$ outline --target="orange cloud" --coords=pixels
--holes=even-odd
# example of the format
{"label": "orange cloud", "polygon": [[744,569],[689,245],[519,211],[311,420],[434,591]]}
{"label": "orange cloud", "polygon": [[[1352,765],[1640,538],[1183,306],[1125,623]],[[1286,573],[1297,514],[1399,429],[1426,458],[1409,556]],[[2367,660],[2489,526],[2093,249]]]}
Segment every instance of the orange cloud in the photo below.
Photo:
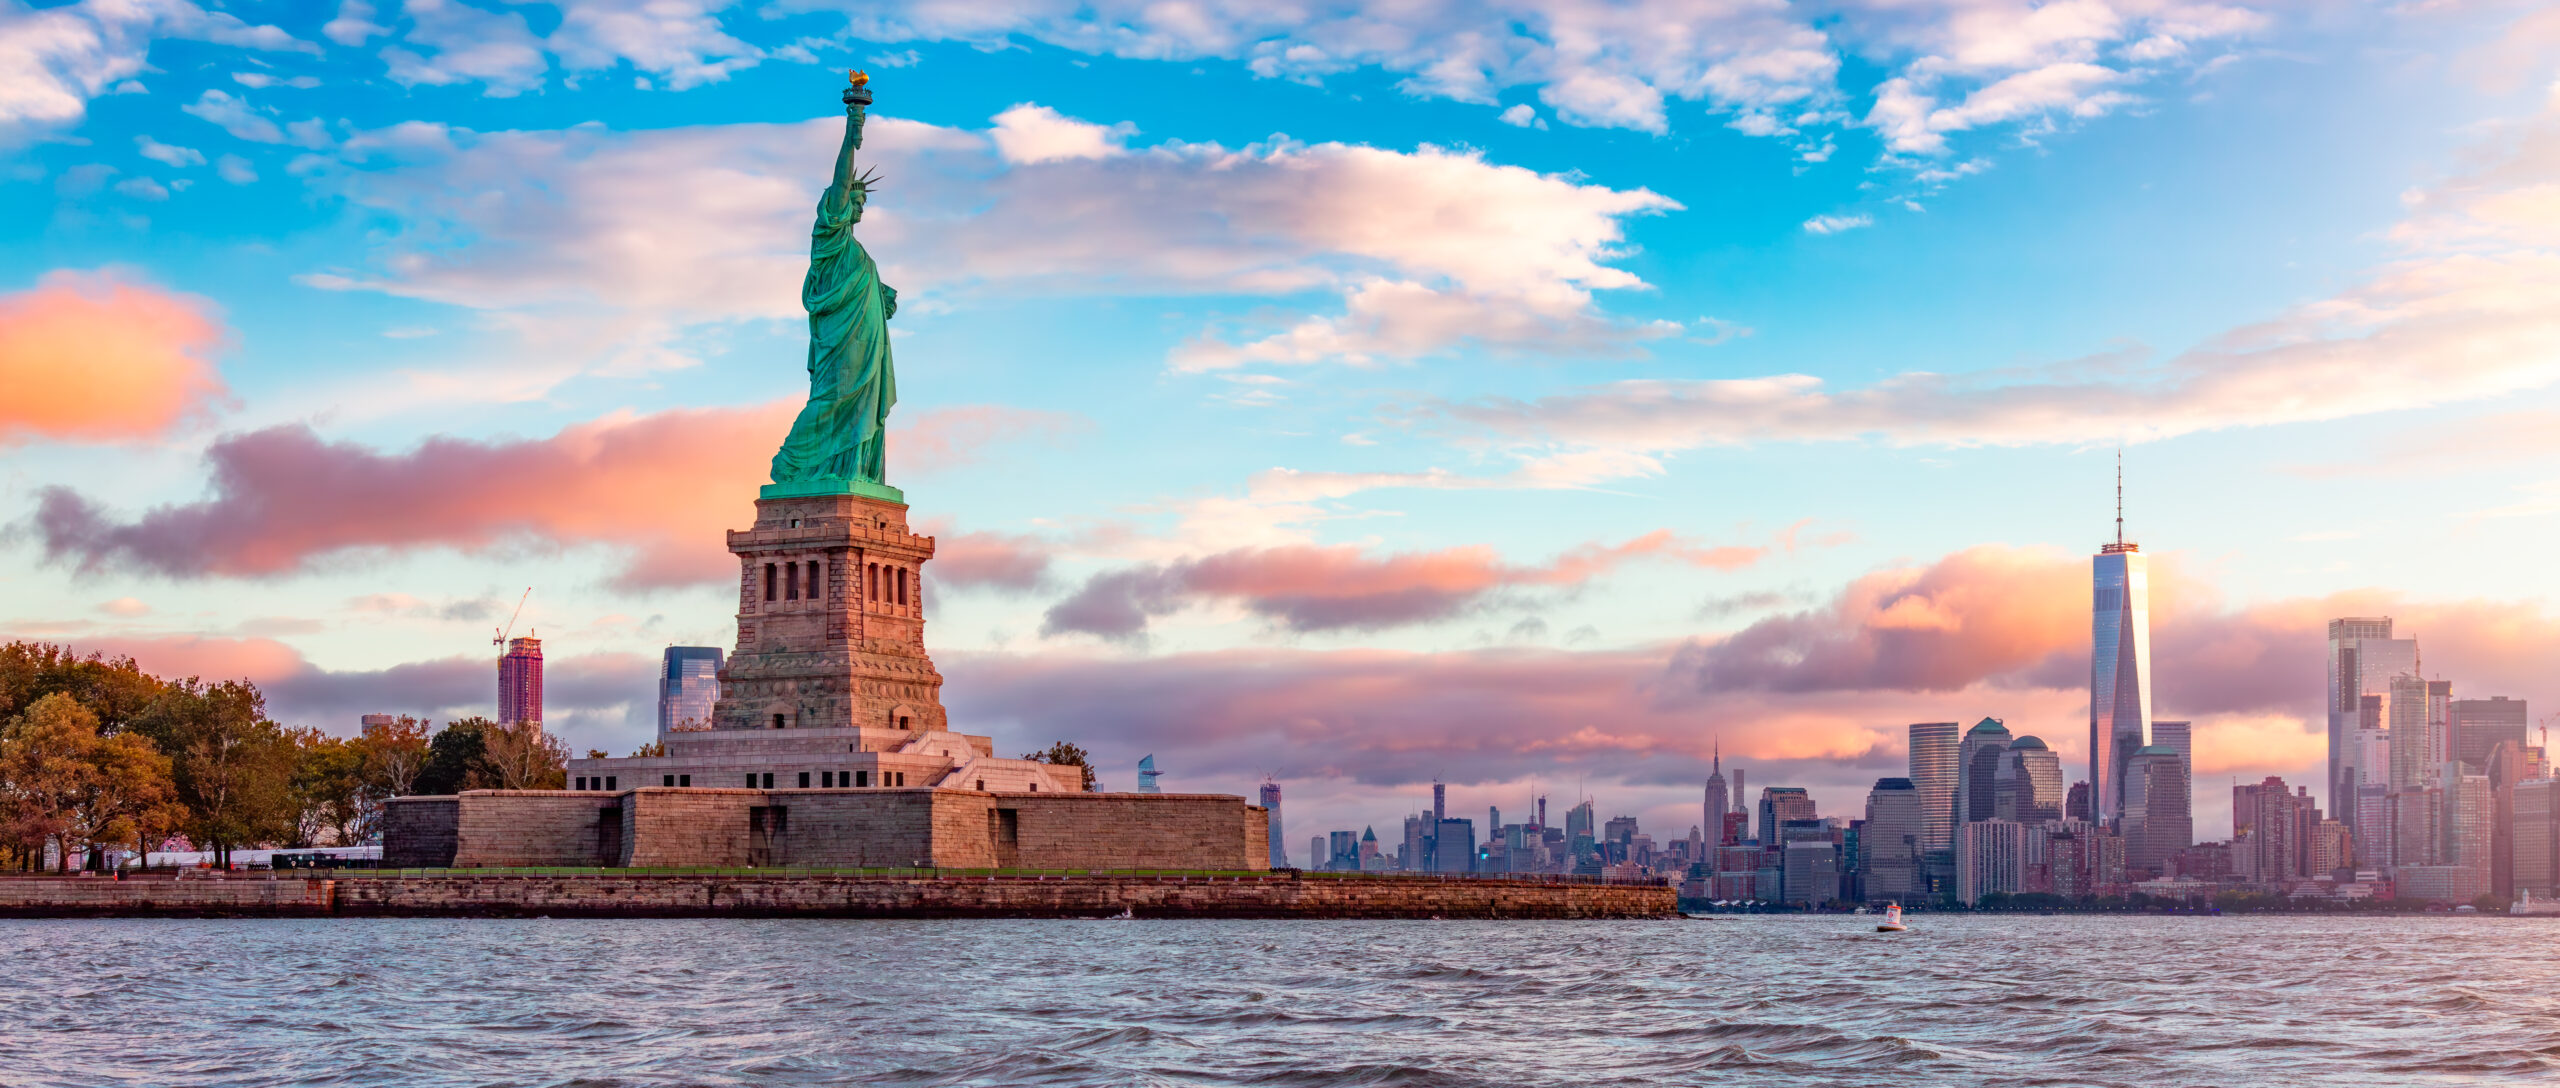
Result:
{"label": "orange cloud", "polygon": [[[630,556],[616,582],[630,589],[732,579],[735,566],[725,549],[723,531],[751,523],[754,489],[768,478],[770,454],[789,427],[796,404],[777,402],[760,406],[673,410],[645,416],[625,413],[571,426],[546,439],[489,441],[436,437],[405,453],[384,453],[356,443],[327,441],[303,424],[222,437],[207,451],[215,494],[204,502],[157,507],[126,523],[67,487],[42,490],[35,522],[48,558],[92,569],[118,562],[178,577],[282,575],[322,557],[446,547],[468,552],[529,542],[563,546],[602,544],[623,548]],[[953,417],[949,412],[927,412],[891,436],[893,464],[907,439],[925,452],[908,471],[923,473],[941,466],[934,453],[963,447],[945,434]],[[984,429],[983,412],[961,408],[960,430]]]}
{"label": "orange cloud", "polygon": [[206,301],[122,280],[110,274],[59,271],[46,275],[34,289],[0,297],[0,390],[0,445],[36,439],[103,441],[148,438],[210,411],[225,390],[211,358],[226,339],[225,329]]}

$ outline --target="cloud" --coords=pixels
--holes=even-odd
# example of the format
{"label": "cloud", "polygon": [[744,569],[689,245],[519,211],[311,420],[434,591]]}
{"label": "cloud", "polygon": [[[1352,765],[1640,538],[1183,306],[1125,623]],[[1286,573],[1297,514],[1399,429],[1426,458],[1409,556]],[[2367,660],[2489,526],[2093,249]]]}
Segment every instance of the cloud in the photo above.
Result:
{"label": "cloud", "polygon": [[1872,225],[1872,216],[1862,214],[1828,214],[1815,216],[1804,221],[1801,228],[1808,233],[1819,235],[1831,235]]}
{"label": "cloud", "polygon": [[230,336],[209,302],[101,273],[58,271],[45,275],[34,289],[0,296],[0,389],[0,446],[33,440],[110,441],[150,438],[209,415],[226,392],[212,358]]}
{"label": "cloud", "polygon": [[404,85],[442,86],[474,81],[482,83],[489,95],[504,97],[539,88],[549,67],[539,42],[521,13],[485,11],[454,0],[401,0],[401,12],[412,24],[399,46],[382,50],[390,78]]}
{"label": "cloud", "polygon": [[1949,374],[1908,372],[1865,386],[1834,391],[1819,378],[1798,374],[1714,380],[1631,380],[1525,400],[1428,401],[1404,413],[1413,422],[1473,429],[1519,448],[1561,453],[1606,451],[1639,457],[1704,446],[1760,442],[1873,440],[1895,445],[2003,446],[2149,440],[2218,429],[2324,420],[2499,397],[2560,382],[2560,237],[2560,91],[2538,115],[2497,129],[2472,156],[2476,167],[2406,195],[2409,213],[2390,235],[2403,251],[2344,290],[2226,332],[2155,363],[2139,348],[2077,360]]}
{"label": "cloud", "polygon": [[958,589],[989,588],[1018,592],[1036,589],[1046,585],[1053,546],[1037,537],[991,532],[943,533],[936,530],[936,551],[932,562],[933,582],[945,587]]}
{"label": "cloud", "polygon": [[1228,59],[1244,63],[1259,77],[1307,80],[1370,66],[1405,76],[1399,87],[1408,94],[1492,105],[1503,88],[1539,85],[1541,98],[1569,123],[1662,132],[1667,128],[1666,99],[1703,101],[1743,131],[1784,132],[1796,116],[1831,99],[1838,61],[1823,32],[1798,20],[1778,0],[1640,0],[1634,3],[1424,3],[1382,7],[1339,0],[1297,5],[1163,5],[1130,0],[1071,5],[1008,3],[956,5],[904,0],[890,3],[825,3],[846,10],[853,38],[882,42],[957,40],[992,46],[1019,36],[1086,53],[1156,60]]}
{"label": "cloud", "polygon": [[268,51],[317,51],[274,26],[251,25],[225,12],[211,12],[186,0],[82,0],[72,4],[35,10],[14,2],[0,3],[0,146],[16,143],[45,130],[73,125],[84,119],[87,102],[118,82],[145,71],[151,41],[169,37]]}
{"label": "cloud", "polygon": [[1074,594],[1052,606],[1044,616],[1043,635],[1082,633],[1120,641],[1143,637],[1149,619],[1209,603],[1230,602],[1284,630],[1306,632],[1377,629],[1440,620],[1464,613],[1503,589],[1573,588],[1635,559],[1656,559],[1727,571],[1752,565],[1770,552],[1768,547],[1700,545],[1661,529],[1618,545],[1584,545],[1540,567],[1513,567],[1484,545],[1371,558],[1359,548],[1299,545],[1238,549],[1174,563],[1149,565],[1095,574]]}
{"label": "cloud", "polygon": [[1948,0],[1942,3],[1908,4],[1891,0],[1858,0],[1845,10],[1831,32],[1859,53],[1889,65],[1890,75],[1878,85],[1863,124],[1876,130],[1892,156],[1940,157],[1953,151],[1952,135],[2020,121],[2028,138],[2126,107],[2140,100],[2130,88],[2170,67],[2210,65],[2220,53],[2212,47],[2269,30],[2274,19],[2259,10],[2238,5],[2177,0],[2065,0],[2048,4],[2019,0]]}
{"label": "cloud", "polygon": [[190,148],[160,143],[147,135],[136,135],[135,140],[139,155],[175,167],[181,168],[194,165],[202,165],[207,161],[200,151]]}
{"label": "cloud", "polygon": [[[1025,105],[1007,110],[987,133],[873,118],[863,156],[892,180],[867,212],[862,236],[909,299],[967,299],[972,292],[1167,295],[1340,293],[1346,310],[1240,343],[1206,333],[1175,354],[1180,368],[1418,357],[1470,342],[1525,352],[1621,353],[1679,328],[1670,322],[1624,323],[1598,312],[1593,291],[1643,289],[1643,281],[1620,267],[1626,218],[1677,210],[1667,197],[1488,163],[1479,152],[1280,142],[1238,150],[1178,142],[1133,149],[1116,142],[1126,134]],[[306,281],[512,312],[590,306],[674,323],[791,316],[806,258],[800,238],[844,123],[831,118],[794,125],[738,125],[614,133],[591,127],[551,132],[476,133],[417,123],[350,138],[343,157],[368,169],[332,168],[320,183],[401,221],[361,271],[326,273]]]}
{"label": "cloud", "polygon": [[[732,6],[731,0],[564,0],[556,5],[560,20],[547,36],[536,36],[521,13],[484,10],[454,0],[402,0],[401,11],[411,24],[398,45],[382,50],[391,78],[406,85],[448,85],[477,82],[492,96],[510,96],[542,88],[554,58],[569,73],[609,70],[621,64],[658,76],[672,91],[720,81],[762,60],[763,52],[725,32],[716,11]],[[323,31],[334,40],[353,45],[389,31],[372,23],[371,5],[349,3]]]}
{"label": "cloud", "polygon": [[330,141],[324,125],[315,119],[279,125],[270,110],[261,109],[241,98],[217,89],[206,89],[195,103],[181,107],[182,111],[218,125],[234,137],[256,143],[287,144],[309,148],[327,147]]}
{"label": "cloud", "polygon": [[[605,546],[624,556],[613,583],[626,590],[733,580],[736,570],[722,533],[752,522],[748,499],[767,476],[771,454],[798,407],[781,401],[762,406],[675,410],[649,415],[616,414],[531,440],[433,438],[406,452],[385,453],[352,441],[328,441],[306,425],[294,424],[223,436],[206,451],[213,493],[202,501],[158,506],[126,521],[88,497],[61,486],[42,489],[33,523],[48,560],[92,571],[111,565],[177,578],[283,576],[322,562],[440,547],[478,555],[505,548]],[[891,435],[892,463],[923,473],[939,467],[931,451],[951,448],[937,413],[922,413]],[[907,457],[902,437],[923,434],[917,455]],[[987,413],[964,407],[964,430]]]}
{"label": "cloud", "polygon": [[996,115],[989,134],[1001,158],[1008,164],[1018,165],[1084,159],[1106,159],[1126,154],[1125,140],[1136,132],[1135,125],[1127,122],[1106,126],[1069,118],[1048,107],[1023,102]]}

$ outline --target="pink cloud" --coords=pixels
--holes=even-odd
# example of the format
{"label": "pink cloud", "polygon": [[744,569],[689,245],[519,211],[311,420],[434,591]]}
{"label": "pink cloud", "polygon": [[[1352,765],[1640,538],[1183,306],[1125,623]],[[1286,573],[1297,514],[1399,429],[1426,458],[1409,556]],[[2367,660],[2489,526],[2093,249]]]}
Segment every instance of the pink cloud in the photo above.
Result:
{"label": "pink cloud", "polygon": [[0,446],[31,439],[95,441],[149,438],[209,414],[226,391],[211,359],[229,334],[206,300],[127,281],[111,274],[58,271],[46,275],[34,289],[0,296],[0,405]]}
{"label": "pink cloud", "polygon": [[1506,564],[1494,549],[1480,545],[1374,557],[1355,546],[1288,545],[1230,550],[1196,559],[1110,571],[1093,576],[1077,593],[1051,607],[1044,620],[1044,634],[1086,633],[1116,640],[1142,636],[1149,619],[1212,601],[1232,601],[1279,626],[1296,631],[1373,629],[1438,620],[1460,614],[1505,588],[1574,587],[1638,559],[1655,559],[1728,571],[1752,564],[1770,552],[1768,547],[1699,545],[1660,529],[1619,545],[1584,545],[1543,566],[1521,567]]}
{"label": "pink cloud", "polygon": [[[442,547],[475,554],[503,547],[608,545],[628,556],[615,581],[627,589],[722,581],[735,575],[722,533],[752,522],[751,498],[797,405],[777,402],[758,406],[674,410],[648,415],[619,414],[565,428],[549,438],[481,440],[435,437],[406,452],[386,453],[352,441],[331,441],[298,423],[222,437],[207,451],[213,494],[203,501],[156,507],[129,521],[118,520],[92,499],[60,486],[42,490],[35,522],[48,558],[95,570],[118,564],[180,578],[285,576],[321,561]],[[920,475],[966,460],[971,449],[999,438],[988,430],[1011,409],[969,406],[921,415],[892,435],[892,462]]]}

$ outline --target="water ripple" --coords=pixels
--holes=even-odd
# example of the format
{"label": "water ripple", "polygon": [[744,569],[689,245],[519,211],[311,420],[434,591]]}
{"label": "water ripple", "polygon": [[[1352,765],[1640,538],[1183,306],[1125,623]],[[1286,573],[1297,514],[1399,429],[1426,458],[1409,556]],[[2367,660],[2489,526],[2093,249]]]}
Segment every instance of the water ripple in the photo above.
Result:
{"label": "water ripple", "polygon": [[1320,1086],[1616,1088],[1673,1084],[2099,1086],[2456,1084],[2560,1079],[2560,1003],[2540,948],[2560,932],[2553,920],[2488,918],[1921,918],[1914,934],[1878,938],[1857,918],[1763,918],[1680,924],[1481,922],[598,920],[80,920],[0,921],[0,1085],[473,1085]]}

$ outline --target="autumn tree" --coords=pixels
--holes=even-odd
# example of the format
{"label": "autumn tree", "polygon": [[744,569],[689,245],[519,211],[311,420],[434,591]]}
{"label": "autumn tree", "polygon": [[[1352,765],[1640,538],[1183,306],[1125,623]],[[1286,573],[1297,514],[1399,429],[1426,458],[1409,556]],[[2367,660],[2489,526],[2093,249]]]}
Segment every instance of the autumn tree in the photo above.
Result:
{"label": "autumn tree", "polygon": [[482,734],[482,763],[494,781],[494,788],[510,790],[543,789],[564,789],[568,785],[566,772],[567,752],[559,740],[548,733],[536,722],[521,721],[487,728]]}
{"label": "autumn tree", "polygon": [[425,768],[429,753],[429,722],[403,714],[392,722],[365,723],[361,735],[352,742],[362,759],[367,786],[377,799],[409,795],[418,791],[414,787]]}
{"label": "autumn tree", "polygon": [[304,848],[321,845],[346,845],[366,838],[374,805],[367,788],[364,752],[353,742],[324,734],[317,729],[299,728],[286,733],[294,746],[295,765],[292,780],[294,815],[292,845]]}
{"label": "autumn tree", "polygon": [[163,682],[143,672],[131,657],[109,658],[95,652],[84,657],[61,645],[16,641],[0,644],[0,723],[15,717],[47,694],[65,693],[90,710],[98,720],[100,733],[111,735],[124,730],[165,688]]}
{"label": "autumn tree", "polygon": [[138,853],[147,850],[150,835],[171,826],[184,812],[176,803],[170,759],[145,737],[129,732],[103,737],[97,716],[66,692],[53,692],[37,700],[12,722],[0,747],[0,777],[11,785],[10,792],[27,804],[32,826],[41,827],[58,847],[63,870],[70,870],[75,856],[84,857],[84,867],[102,864],[101,850],[109,843],[134,843]]}

